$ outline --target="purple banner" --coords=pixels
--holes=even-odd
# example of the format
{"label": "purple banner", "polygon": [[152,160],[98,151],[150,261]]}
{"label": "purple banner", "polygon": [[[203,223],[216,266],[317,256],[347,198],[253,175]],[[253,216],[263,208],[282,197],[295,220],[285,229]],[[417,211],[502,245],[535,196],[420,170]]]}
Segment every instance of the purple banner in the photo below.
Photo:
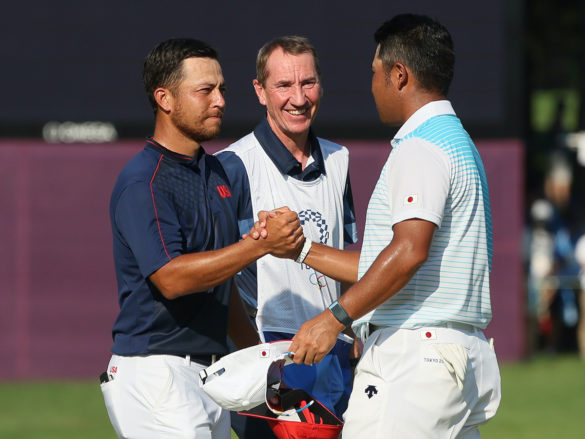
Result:
{"label": "purple banner", "polygon": [[[111,329],[118,309],[108,211],[109,197],[118,173],[127,161],[142,148],[142,140],[100,145],[50,145],[39,141],[3,140],[0,144],[0,176],[3,192],[0,208],[0,240],[2,247],[0,258],[0,379],[97,377],[106,367],[110,355]],[[486,334],[495,337],[497,353],[501,361],[514,361],[525,354],[524,292],[521,250],[523,207],[523,144],[516,140],[477,142],[488,176],[494,223],[494,258],[492,281],[494,318]],[[348,140],[339,142],[350,148],[350,170],[359,230],[362,237],[369,197],[389,151],[389,142]],[[209,153],[227,145],[228,141],[215,141],[205,145]]]}

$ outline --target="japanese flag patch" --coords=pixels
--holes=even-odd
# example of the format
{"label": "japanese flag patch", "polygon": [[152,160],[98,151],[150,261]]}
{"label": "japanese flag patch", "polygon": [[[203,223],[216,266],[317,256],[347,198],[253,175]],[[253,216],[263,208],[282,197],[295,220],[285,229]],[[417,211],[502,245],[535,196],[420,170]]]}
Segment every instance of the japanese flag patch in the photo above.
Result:
{"label": "japanese flag patch", "polygon": [[270,350],[266,348],[259,350],[259,356],[262,358],[269,358],[270,356]]}
{"label": "japanese flag patch", "polygon": [[413,205],[417,204],[418,202],[418,197],[416,193],[414,194],[410,194],[405,197],[403,202],[404,206]]}
{"label": "japanese flag patch", "polygon": [[420,331],[420,335],[421,339],[426,340],[435,340],[437,339],[437,335],[435,330],[433,329],[424,329]]}

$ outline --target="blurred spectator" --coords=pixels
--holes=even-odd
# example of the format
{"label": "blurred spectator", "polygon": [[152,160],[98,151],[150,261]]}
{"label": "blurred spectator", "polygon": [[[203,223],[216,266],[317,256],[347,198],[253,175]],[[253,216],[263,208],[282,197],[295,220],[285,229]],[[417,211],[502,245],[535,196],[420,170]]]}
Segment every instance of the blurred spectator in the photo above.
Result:
{"label": "blurred spectator", "polygon": [[527,246],[527,273],[528,307],[533,345],[555,352],[577,349],[577,326],[580,321],[585,325],[584,319],[579,317],[581,286],[579,282],[579,273],[582,268],[577,262],[576,253],[576,240],[583,235],[584,218],[572,191],[573,171],[570,156],[560,149],[556,149],[550,156],[550,165],[544,181],[545,198],[536,200],[531,206],[530,214],[531,226],[528,233]]}
{"label": "blurred spectator", "polygon": [[553,214],[553,205],[545,199],[538,199],[532,205],[530,211],[530,218],[531,226],[528,230],[526,242],[527,275],[528,301],[528,310],[530,322],[531,344],[535,345],[539,334],[545,331],[550,331],[550,328],[541,328],[541,322],[550,322],[547,318],[550,299],[546,298],[546,292],[551,289],[546,287],[546,283],[553,272],[554,262],[554,237],[551,231],[551,226]]}
{"label": "blurred spectator", "polygon": [[575,249],[575,258],[580,268],[579,275],[579,290],[578,294],[579,298],[579,307],[581,312],[577,330],[577,336],[580,355],[585,361],[585,235],[582,235],[578,240]]}

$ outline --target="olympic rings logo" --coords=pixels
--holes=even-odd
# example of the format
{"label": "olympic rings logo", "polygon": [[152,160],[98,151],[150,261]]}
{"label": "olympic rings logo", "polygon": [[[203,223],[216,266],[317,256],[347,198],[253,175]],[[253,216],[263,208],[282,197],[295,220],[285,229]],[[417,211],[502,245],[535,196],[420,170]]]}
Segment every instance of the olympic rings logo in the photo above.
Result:
{"label": "olympic rings logo", "polygon": [[311,284],[314,285],[318,286],[320,288],[325,288],[327,285],[326,280],[326,276],[320,273],[314,272],[310,275],[309,281],[310,279]]}

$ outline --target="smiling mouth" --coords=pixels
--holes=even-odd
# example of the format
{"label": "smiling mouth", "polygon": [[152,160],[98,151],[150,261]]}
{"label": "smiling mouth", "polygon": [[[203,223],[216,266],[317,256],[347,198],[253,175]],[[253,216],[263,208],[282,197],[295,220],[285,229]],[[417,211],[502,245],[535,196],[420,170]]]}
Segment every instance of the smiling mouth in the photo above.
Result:
{"label": "smiling mouth", "polygon": [[288,113],[294,116],[302,115],[308,112],[310,110],[307,108],[303,108],[305,109],[286,110]]}

